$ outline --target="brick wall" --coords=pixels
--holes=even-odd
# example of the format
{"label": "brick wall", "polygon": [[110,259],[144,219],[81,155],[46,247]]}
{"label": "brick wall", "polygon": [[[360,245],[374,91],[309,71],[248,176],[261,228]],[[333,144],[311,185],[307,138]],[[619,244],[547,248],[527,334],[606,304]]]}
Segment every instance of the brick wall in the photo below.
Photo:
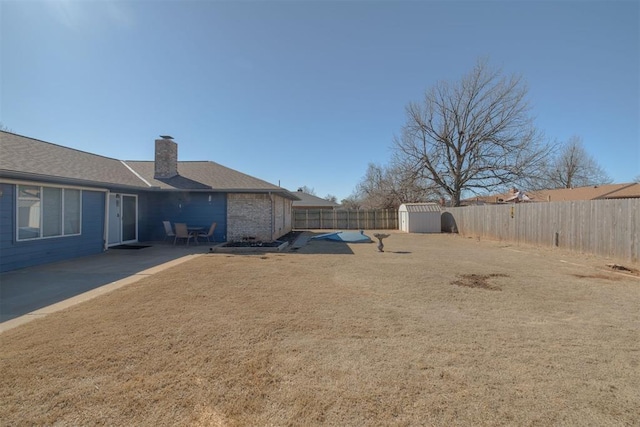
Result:
{"label": "brick wall", "polygon": [[292,230],[292,201],[279,196],[274,196],[274,206],[275,210],[274,227],[274,237],[276,239]]}
{"label": "brick wall", "polygon": [[291,231],[291,201],[277,195],[261,194],[247,194],[237,193],[227,195],[227,241],[240,241],[244,238],[249,237],[264,241],[271,241]]}

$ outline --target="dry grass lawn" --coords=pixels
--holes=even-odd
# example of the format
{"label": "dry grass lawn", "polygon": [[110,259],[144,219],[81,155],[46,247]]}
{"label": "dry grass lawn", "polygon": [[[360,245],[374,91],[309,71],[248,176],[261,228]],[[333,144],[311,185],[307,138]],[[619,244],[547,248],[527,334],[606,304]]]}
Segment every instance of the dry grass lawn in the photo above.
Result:
{"label": "dry grass lawn", "polygon": [[103,296],[0,334],[0,418],[2,425],[165,425],[276,426],[297,425],[378,426],[531,425],[640,426],[640,278],[605,270],[605,259],[444,235],[410,235],[395,233],[385,241],[385,253],[378,253],[375,244],[345,244],[315,241],[297,252],[255,255],[208,254]]}

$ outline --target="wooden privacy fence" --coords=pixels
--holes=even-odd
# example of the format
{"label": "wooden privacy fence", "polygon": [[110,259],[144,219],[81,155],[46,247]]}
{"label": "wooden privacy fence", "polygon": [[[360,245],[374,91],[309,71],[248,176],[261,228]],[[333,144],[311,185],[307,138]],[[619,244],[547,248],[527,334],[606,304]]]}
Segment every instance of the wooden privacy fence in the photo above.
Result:
{"label": "wooden privacy fence", "polygon": [[323,209],[293,209],[293,229],[300,229],[398,229],[398,211],[390,209],[386,210],[347,210],[341,209],[337,210]]}
{"label": "wooden privacy fence", "polygon": [[522,243],[556,247],[630,261],[636,263],[640,261],[640,199],[613,199],[605,200],[560,202],[522,203],[517,204],[473,206],[445,209],[442,214],[442,231],[457,231],[462,235],[483,237]]}

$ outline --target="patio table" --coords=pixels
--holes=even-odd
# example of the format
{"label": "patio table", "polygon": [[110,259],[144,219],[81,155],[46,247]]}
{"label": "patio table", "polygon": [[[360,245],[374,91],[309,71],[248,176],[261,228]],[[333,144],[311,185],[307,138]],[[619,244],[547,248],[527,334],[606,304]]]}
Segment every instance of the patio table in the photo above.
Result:
{"label": "patio table", "polygon": [[194,239],[195,244],[198,244],[198,238],[197,240],[198,233],[204,229],[204,227],[188,226],[187,229],[190,235],[192,235]]}

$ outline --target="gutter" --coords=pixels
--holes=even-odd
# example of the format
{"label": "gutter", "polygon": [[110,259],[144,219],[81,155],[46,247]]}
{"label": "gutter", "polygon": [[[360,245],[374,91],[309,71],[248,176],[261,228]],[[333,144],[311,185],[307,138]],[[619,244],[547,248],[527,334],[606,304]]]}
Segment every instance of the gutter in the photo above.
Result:
{"label": "gutter", "polygon": [[48,187],[58,187],[62,186],[65,188],[82,190],[104,192],[108,192],[109,190],[105,188],[97,187],[92,187],[77,185],[68,184],[61,182],[43,181],[39,181],[24,179],[7,179],[0,177],[0,183],[19,185],[32,185]]}
{"label": "gutter", "polygon": [[93,181],[81,179],[55,176],[29,173],[11,172],[0,170],[0,180],[7,181],[18,181],[23,182],[28,181],[40,183],[40,185],[63,185],[70,188],[96,189],[96,191],[106,191],[104,187],[115,188],[121,188],[136,191],[143,191],[148,189],[142,186],[98,181]]}

